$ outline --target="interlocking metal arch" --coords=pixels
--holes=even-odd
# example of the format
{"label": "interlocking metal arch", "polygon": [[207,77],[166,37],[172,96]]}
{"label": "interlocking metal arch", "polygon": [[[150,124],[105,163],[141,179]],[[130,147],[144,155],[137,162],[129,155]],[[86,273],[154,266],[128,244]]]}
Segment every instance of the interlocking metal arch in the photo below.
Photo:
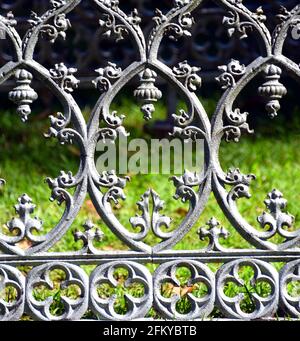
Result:
{"label": "interlocking metal arch", "polygon": [[[52,43],[61,38],[66,38],[70,22],[67,16],[82,0],[49,0],[49,11],[40,16],[33,12],[29,21],[30,27],[22,40],[16,29],[17,23],[12,13],[0,17],[0,27],[6,34],[7,40],[14,45],[15,58],[0,68],[0,84],[14,76],[17,86],[9,92],[9,99],[15,103],[21,119],[26,122],[31,112],[30,106],[39,96],[31,85],[33,77],[39,80],[60,100],[65,112],[50,117],[51,126],[46,137],[55,138],[62,144],[76,143],[80,149],[80,165],[77,174],[63,172],[55,179],[48,178],[47,182],[51,191],[51,198],[66,207],[59,223],[46,235],[35,235],[32,230],[42,230],[42,221],[31,217],[35,207],[30,197],[25,194],[20,197],[16,206],[17,218],[13,218],[7,225],[11,232],[17,229],[18,235],[0,234],[0,269],[3,287],[13,285],[19,298],[12,304],[0,299],[2,320],[18,320],[25,312],[35,319],[46,320],[79,320],[89,308],[101,319],[123,320],[144,318],[153,305],[164,319],[201,319],[207,317],[216,306],[226,318],[241,319],[253,319],[273,317],[279,306],[290,316],[300,317],[299,298],[291,297],[286,288],[288,282],[299,281],[300,258],[299,253],[300,230],[289,231],[284,227],[293,225],[295,219],[285,211],[286,201],[277,189],[270,192],[265,202],[267,209],[258,219],[260,226],[269,228],[262,232],[251,226],[239,212],[236,204],[239,199],[250,197],[249,188],[255,176],[242,174],[239,169],[223,170],[218,160],[219,148],[222,139],[238,142],[242,134],[252,132],[247,122],[248,114],[235,107],[235,100],[248,83],[262,72],[266,80],[257,91],[266,99],[266,112],[273,118],[280,108],[280,100],[288,91],[280,81],[282,69],[296,78],[300,77],[299,66],[281,53],[290,28],[300,24],[300,4],[289,12],[283,8],[279,16],[280,22],[271,35],[264,22],[266,18],[260,7],[255,13],[247,9],[240,0],[216,0],[227,12],[223,22],[227,26],[229,35],[238,34],[242,40],[251,32],[256,34],[263,54],[246,67],[234,59],[227,65],[221,66],[218,80],[224,91],[211,122],[195,92],[201,85],[198,66],[192,66],[183,61],[171,69],[158,60],[157,55],[163,37],[167,35],[174,39],[188,35],[195,19],[191,12],[201,4],[203,0],[174,0],[174,8],[167,15],[158,10],[154,19],[154,27],[149,36],[145,37],[139,25],[141,20],[137,11],[127,15],[118,8],[119,0],[91,0],[103,14],[99,22],[105,34],[117,40],[132,37],[140,58],[123,70],[109,61],[107,67],[98,69],[94,83],[101,93],[87,124],[71,92],[77,87],[76,69],[66,67],[63,62],[55,65],[50,71],[34,60],[34,52],[39,39],[46,38]],[[119,200],[125,200],[124,190],[128,179],[119,177],[115,171],[98,173],[93,159],[98,139],[116,140],[119,131],[124,132],[123,118],[110,110],[111,103],[129,81],[139,74],[141,83],[134,93],[135,97],[142,102],[141,110],[145,119],[150,120],[155,109],[155,104],[163,95],[155,84],[158,75],[168,81],[188,102],[188,111],[174,116],[176,123],[173,134],[182,138],[201,138],[205,140],[206,165],[203,176],[186,171],[181,177],[173,177],[176,198],[190,204],[189,211],[178,228],[167,234],[160,229],[168,225],[170,220],[160,213],[164,203],[153,189],[143,194],[139,203],[142,214],[129,220],[132,226],[140,228],[139,232],[130,232],[114,215],[112,208]],[[133,251],[100,251],[94,247],[93,240],[101,237],[101,231],[95,230],[91,222],[86,223],[84,232],[75,232],[75,238],[83,241],[84,247],[79,252],[54,253],[46,252],[64,236],[79,212],[88,192],[103,222]],[[201,214],[212,191],[230,223],[256,250],[224,250],[218,239],[228,235],[213,217],[208,223],[208,229],[199,229],[200,237],[210,239],[207,249],[175,251],[171,250],[191,229]],[[254,283],[264,281],[270,286],[270,296],[264,297],[254,294],[255,307],[252,313],[244,313],[239,307],[244,295],[229,298],[224,293],[224,286],[229,281],[243,285],[237,269],[246,264],[254,269]],[[82,294],[75,301],[63,296],[64,313],[60,316],[53,316],[49,308],[53,301],[51,297],[42,302],[35,299],[32,289],[37,285],[46,283],[49,288],[53,287],[49,274],[54,269],[61,269],[65,274],[63,288],[76,283]],[[175,306],[180,297],[176,294],[169,298],[162,296],[161,285],[167,281],[180,285],[176,276],[177,267],[188,267],[191,273],[191,283],[203,282],[207,288],[207,296],[200,298],[188,294],[192,309],[186,314],[179,313]],[[96,288],[102,283],[108,283],[113,287],[117,285],[113,273],[116,268],[126,268],[128,273],[127,285],[136,281],[144,286],[144,295],[138,298],[127,294],[128,307],[126,315],[119,315],[114,309],[115,297],[105,298],[98,297]],[[144,240],[150,231],[162,241],[152,248]],[[98,265],[89,277],[79,266],[84,264]],[[26,278],[16,267],[22,265],[34,266]],[[17,245],[26,237],[32,244],[26,251]],[[284,238],[284,242],[277,245],[269,240],[277,233]],[[211,271],[207,263],[223,263],[216,274]],[[153,275],[143,263],[160,264]],[[280,274],[270,262],[286,262]],[[73,188],[76,192],[72,195],[67,191]],[[152,216],[148,205],[153,205]]]}

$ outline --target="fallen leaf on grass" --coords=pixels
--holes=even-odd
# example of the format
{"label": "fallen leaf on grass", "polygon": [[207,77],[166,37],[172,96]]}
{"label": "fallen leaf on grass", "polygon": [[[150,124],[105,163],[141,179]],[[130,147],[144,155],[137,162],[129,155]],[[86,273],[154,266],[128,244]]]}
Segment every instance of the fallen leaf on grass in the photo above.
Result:
{"label": "fallen leaf on grass", "polygon": [[188,210],[184,208],[181,207],[177,209],[176,210],[175,212],[181,216],[186,216],[188,212]]}
{"label": "fallen leaf on grass", "polygon": [[24,250],[26,250],[30,248],[31,246],[32,248],[33,243],[29,240],[27,239],[25,239],[23,240],[15,245],[18,245],[16,246]]}
{"label": "fallen leaf on grass", "polygon": [[192,287],[194,286],[187,286],[182,288],[180,287],[176,287],[174,286],[172,290],[173,293],[179,295],[181,297],[185,296],[187,294],[192,292],[194,288]]}

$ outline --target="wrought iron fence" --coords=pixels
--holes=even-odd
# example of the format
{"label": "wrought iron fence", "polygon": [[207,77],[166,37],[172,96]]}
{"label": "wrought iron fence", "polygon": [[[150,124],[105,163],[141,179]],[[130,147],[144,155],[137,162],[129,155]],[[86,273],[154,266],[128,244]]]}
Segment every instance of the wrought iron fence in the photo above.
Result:
{"label": "wrought iron fence", "polygon": [[[291,296],[287,289],[288,284],[299,281],[299,247],[300,231],[292,228],[295,218],[285,211],[287,203],[280,191],[274,189],[267,195],[265,212],[257,218],[261,229],[251,226],[238,210],[237,202],[243,198],[249,198],[251,182],[256,178],[253,174],[242,174],[239,169],[223,170],[218,158],[221,139],[238,142],[244,133],[253,133],[247,122],[247,114],[235,106],[236,98],[251,80],[263,73],[265,80],[257,91],[265,98],[267,114],[273,119],[280,108],[280,100],[288,92],[280,80],[283,69],[297,79],[300,75],[299,66],[283,54],[284,43],[290,33],[298,37],[300,5],[289,11],[283,7],[278,15],[279,22],[272,35],[265,24],[266,17],[261,7],[252,13],[240,0],[214,0],[226,13],[222,22],[231,37],[237,35],[241,40],[254,35],[261,46],[261,55],[246,66],[234,59],[227,65],[221,66],[218,81],[224,91],[211,121],[195,93],[200,86],[199,65],[191,65],[185,60],[171,68],[157,59],[163,37],[168,36],[174,40],[191,36],[192,26],[202,18],[193,18],[193,13],[201,4],[202,0],[175,0],[169,12],[156,11],[152,29],[146,38],[140,26],[142,19],[136,9],[127,15],[120,9],[118,0],[90,0],[100,12],[99,26],[104,34],[115,40],[131,39],[138,53],[138,58],[123,69],[108,60],[106,67],[96,69],[94,83],[101,94],[87,123],[71,92],[78,86],[75,68],[69,68],[61,61],[48,69],[33,58],[40,39],[46,39],[51,43],[68,38],[68,30],[71,25],[68,15],[80,4],[82,0],[50,0],[48,9],[42,16],[33,12],[28,22],[30,26],[21,40],[17,23],[12,12],[0,17],[0,28],[8,44],[12,45],[14,55],[0,69],[0,84],[14,77],[16,85],[9,93],[9,99],[16,104],[20,119],[26,122],[31,114],[31,105],[39,96],[32,86],[32,81],[35,77],[56,96],[64,107],[64,112],[50,117],[51,123],[47,137],[56,139],[60,144],[76,144],[80,150],[80,163],[77,175],[63,172],[55,179],[47,178],[52,200],[66,207],[60,221],[46,236],[42,232],[42,220],[33,216],[35,205],[27,194],[21,195],[15,208],[18,216],[7,224],[9,234],[0,234],[0,255],[1,289],[13,288],[16,294],[14,300],[1,300],[1,320],[19,320],[25,313],[37,320],[78,320],[90,309],[96,318],[107,320],[129,320],[147,317],[153,307],[162,319],[207,319],[216,307],[221,313],[220,318],[243,319],[273,318],[278,311],[283,316],[300,317],[300,298]],[[165,204],[153,189],[143,194],[138,204],[141,214],[129,220],[133,230],[124,227],[116,217],[113,208],[119,201],[126,199],[124,193],[128,178],[119,176],[114,170],[100,174],[96,169],[94,157],[97,142],[101,139],[115,141],[120,131],[124,132],[123,117],[110,110],[110,106],[126,84],[139,74],[141,83],[133,95],[142,102],[141,110],[145,119],[150,120],[155,109],[155,104],[163,95],[155,81],[158,76],[168,81],[188,102],[188,110],[174,116],[176,124],[173,134],[184,139],[205,139],[205,164],[203,172],[193,173],[187,171],[180,177],[173,177],[175,199],[190,203],[188,213],[179,226],[171,231],[165,232],[171,220],[160,213]],[[102,234],[89,220],[84,226],[84,232],[75,231],[74,238],[83,242],[82,251],[58,253],[49,251],[70,229],[87,195],[89,195],[99,215],[112,232],[129,247],[131,251],[104,251],[94,247],[94,240],[102,238]],[[218,242],[229,234],[213,217],[199,232],[200,237],[208,240],[208,246],[201,250],[173,250],[174,246],[189,233],[204,209],[211,191],[230,223],[253,248],[247,249],[226,249]],[[246,284],[239,276],[239,268],[247,266],[253,269],[252,286],[262,282],[269,287],[269,294],[261,297],[257,291],[251,294],[253,305],[252,312],[244,312],[240,306],[246,294],[240,293],[231,297],[224,294],[224,288],[230,282],[242,287]],[[55,269],[64,272],[65,279],[61,284],[62,291],[75,284],[81,293],[75,299],[62,295],[60,299],[64,308],[61,316],[53,315],[50,308],[56,297],[35,298],[34,291],[38,285],[52,290],[54,286],[50,273]],[[116,298],[114,294],[99,295],[98,288],[102,283],[116,289],[115,269],[127,270],[125,287],[136,283],[144,288],[138,297],[126,292],[127,309],[125,314],[118,314],[115,309]],[[176,292],[168,296],[162,295],[162,287],[166,282],[181,287],[176,271],[180,266],[190,270],[189,287],[202,283],[206,289],[201,297],[188,290],[185,295],[190,304],[190,311],[184,314],[177,309],[182,293]],[[147,245],[145,239],[152,232],[160,241],[154,246]],[[83,269],[83,264],[96,266],[89,276]],[[210,270],[209,263],[221,264],[217,272]],[[20,266],[31,267],[26,277],[21,270]],[[274,235],[282,236],[280,243],[274,243]],[[27,248],[19,247],[23,240],[29,241]],[[273,263],[284,263],[279,272]],[[151,272],[147,264],[155,265],[155,272]],[[8,186],[3,178],[0,184]]]}
{"label": "wrought iron fence", "polygon": [[[58,40],[54,46],[43,40],[39,41],[39,46],[34,55],[35,60],[49,68],[54,63],[58,63],[62,58],[66,63],[75,64],[78,70],[77,77],[80,81],[80,87],[88,88],[92,86],[91,80],[94,76],[94,70],[106,60],[116,63],[123,69],[135,59],[135,48],[127,39],[116,44],[101,33],[98,23],[98,13],[94,9],[89,0],[78,5],[68,16],[73,25],[67,31],[72,40],[65,44]],[[258,50],[249,48],[246,40],[239,40],[237,36],[228,37],[225,26],[219,25],[225,13],[224,9],[211,1],[207,1],[194,10],[194,17],[203,18],[195,22],[191,28],[191,35],[189,39],[180,38],[176,41],[172,40],[164,41],[160,48],[158,56],[163,63],[171,67],[184,60],[201,66],[201,77],[207,82],[214,82],[217,75],[217,67],[230,61],[233,56],[246,65],[259,55]],[[4,12],[13,11],[18,23],[18,31],[22,34],[26,32],[27,17],[31,10],[41,14],[48,9],[49,0],[10,0],[0,2],[0,9]],[[140,15],[143,19],[143,31],[149,33],[153,26],[152,21],[157,5],[162,10],[166,11],[172,8],[172,1],[164,0],[159,1],[139,0],[120,1],[121,9],[128,12],[133,8],[137,8]],[[271,26],[274,22],[272,16],[282,4],[291,9],[297,4],[297,0],[288,0],[282,1],[266,0],[263,4],[266,15],[269,15],[267,24]],[[297,57],[296,49],[297,45],[294,40],[289,37],[286,43],[292,57]],[[6,49],[2,48],[0,54],[0,62],[4,63],[10,61],[10,55]],[[261,5],[261,0],[251,0],[246,3],[247,7],[254,11]],[[7,82],[1,86],[0,90],[5,91],[12,83]]]}

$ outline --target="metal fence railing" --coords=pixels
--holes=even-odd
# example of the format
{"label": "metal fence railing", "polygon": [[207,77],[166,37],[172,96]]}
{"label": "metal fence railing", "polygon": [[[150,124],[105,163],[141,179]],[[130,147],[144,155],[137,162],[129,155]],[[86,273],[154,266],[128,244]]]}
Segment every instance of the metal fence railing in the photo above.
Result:
{"label": "metal fence railing", "polygon": [[[156,10],[150,27],[150,18],[153,13],[153,1],[136,1],[138,9],[127,12],[129,5],[117,0],[53,0],[49,1],[26,1],[26,8],[33,11],[28,22],[22,19],[25,10],[22,1],[3,2],[2,10],[8,12],[0,17],[0,28],[5,39],[1,58],[0,81],[2,85],[13,78],[8,96],[16,107],[21,120],[27,121],[31,113],[31,104],[37,100],[40,89],[33,86],[34,79],[39,79],[42,88],[47,87],[63,106],[64,112],[51,116],[51,124],[47,137],[55,139],[63,145],[76,144],[80,150],[79,167],[76,174],[61,172],[56,179],[47,178],[52,199],[65,208],[60,220],[47,234],[43,234],[41,220],[34,216],[35,205],[26,193],[20,196],[15,207],[17,216],[7,224],[7,233],[0,233],[0,271],[2,287],[13,287],[16,293],[14,301],[0,301],[0,316],[2,320],[18,320],[25,314],[39,320],[79,320],[90,310],[97,319],[114,320],[130,320],[148,317],[152,308],[163,319],[202,319],[210,316],[214,309],[219,309],[221,318],[232,319],[258,319],[279,316],[300,317],[300,298],[291,297],[286,288],[290,283],[299,281],[300,256],[300,232],[294,226],[294,217],[286,212],[286,201],[279,190],[270,191],[265,201],[266,211],[257,217],[258,225],[253,227],[240,212],[237,203],[250,197],[249,191],[256,176],[241,173],[239,169],[223,170],[219,162],[219,147],[222,140],[239,142],[243,134],[252,133],[248,123],[248,114],[235,106],[235,100],[250,81],[262,75],[263,81],[257,92],[264,98],[267,114],[273,119],[280,109],[280,100],[288,93],[280,78],[283,70],[299,80],[300,66],[285,54],[285,40],[296,41],[300,22],[300,5],[289,11],[282,7],[277,17],[279,21],[272,33],[263,8],[249,10],[241,0],[226,0],[206,1],[203,8],[201,0],[183,0],[165,1],[167,9]],[[95,167],[94,154],[98,140],[115,141],[120,131],[124,133],[123,118],[109,109],[115,98],[134,77],[139,80],[134,95],[141,103],[141,111],[145,119],[150,120],[157,101],[164,95],[157,78],[167,80],[186,100],[188,109],[175,117],[174,135],[183,139],[203,139],[205,143],[205,162],[203,171],[198,174],[187,171],[180,177],[173,177],[175,199],[190,205],[181,223],[168,230],[170,219],[161,214],[164,204],[156,188],[143,194],[138,205],[140,212],[124,226],[116,217],[114,207],[125,198],[124,192],[129,178],[120,176],[113,170],[100,172]],[[102,234],[89,220],[81,231],[75,231],[74,238],[83,242],[83,249],[72,252],[50,252],[52,248],[70,229],[88,194],[103,223],[129,248],[122,250],[102,250],[94,247],[94,241],[101,238]],[[172,248],[190,232],[203,211],[212,192],[225,216],[238,233],[252,246],[248,249],[225,249],[219,241],[227,236],[226,230],[213,218],[199,232],[200,237],[208,240],[208,247],[198,250],[176,250]],[[224,93],[211,120],[195,93],[201,85],[199,67],[216,76]],[[224,288],[231,282],[242,288],[246,285],[239,275],[239,269],[246,266],[253,269],[252,287],[263,282],[270,290],[262,297],[257,291],[251,294],[253,312],[246,312],[240,307],[246,292],[230,297],[224,294]],[[53,315],[50,308],[54,300],[53,295],[38,299],[33,295],[36,286],[44,286],[51,291],[54,286],[50,272],[57,270],[64,272],[64,280],[61,284],[62,291],[73,285],[78,287],[80,293],[77,298],[69,298],[63,292],[60,298],[64,309],[60,315]],[[99,99],[86,122],[80,108],[72,94],[79,84],[78,73],[82,82],[98,88]],[[117,296],[111,293],[120,285],[129,287],[135,283],[143,287],[139,295],[134,296],[124,289],[127,307],[124,315],[115,311]],[[261,50],[257,57],[256,50],[237,51],[243,60],[231,56],[249,36]],[[188,269],[190,277],[184,294],[176,272],[179,267]],[[124,269],[127,279],[121,284],[113,277],[116,269]],[[183,298],[189,301],[190,310],[182,314],[177,303]],[[168,282],[179,289],[168,295],[162,295],[162,288]],[[172,59],[163,51],[174,48],[181,51]],[[97,288],[106,284],[113,289],[100,296]],[[149,245],[146,238],[152,233],[158,241],[155,245]],[[206,288],[201,297],[194,292],[200,283]],[[220,264],[217,273],[211,269],[210,264]],[[93,266],[91,274],[83,269],[85,265]],[[26,275],[21,271],[20,266],[30,268]],[[2,179],[0,185],[9,188],[9,183]],[[166,37],[172,41],[160,48]],[[274,1],[266,2],[272,12]],[[274,263],[284,264],[279,272]],[[272,238],[276,235],[282,237],[278,243]],[[229,38],[223,35],[223,29],[227,31]],[[19,243],[28,240],[27,247]]]}

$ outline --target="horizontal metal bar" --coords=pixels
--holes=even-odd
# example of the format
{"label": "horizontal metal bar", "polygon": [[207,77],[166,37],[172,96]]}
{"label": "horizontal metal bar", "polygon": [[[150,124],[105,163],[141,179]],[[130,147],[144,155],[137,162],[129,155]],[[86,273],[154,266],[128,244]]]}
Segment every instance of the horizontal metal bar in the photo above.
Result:
{"label": "horizontal metal bar", "polygon": [[258,259],[270,262],[289,262],[295,260],[300,259],[300,251],[281,251],[247,250],[240,250],[228,252],[211,252],[191,251],[181,250],[171,251],[171,250],[151,255],[146,253],[129,251],[109,252],[88,255],[84,254],[60,253],[45,253],[28,256],[0,255],[0,263],[19,266],[24,265],[35,265],[53,262],[71,262],[79,265],[100,264],[116,260],[129,260],[141,263],[158,263],[158,264],[169,261],[181,259],[184,260],[194,259],[206,263],[223,263],[243,258]]}

